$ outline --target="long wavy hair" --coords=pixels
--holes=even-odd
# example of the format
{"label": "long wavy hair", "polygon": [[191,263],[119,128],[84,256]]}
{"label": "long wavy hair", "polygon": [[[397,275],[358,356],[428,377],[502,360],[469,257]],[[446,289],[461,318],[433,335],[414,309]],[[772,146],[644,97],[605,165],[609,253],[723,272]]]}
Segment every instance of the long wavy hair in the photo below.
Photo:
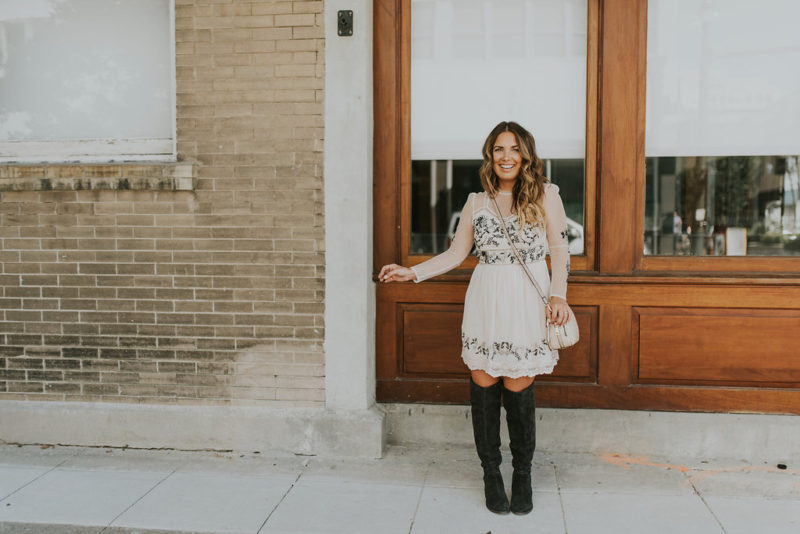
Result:
{"label": "long wavy hair", "polygon": [[504,132],[510,132],[515,135],[522,159],[521,168],[512,192],[513,196],[512,212],[516,214],[521,227],[528,223],[544,226],[544,210],[542,206],[542,200],[546,178],[542,175],[543,161],[537,156],[534,137],[523,127],[516,122],[508,121],[503,121],[493,128],[486,140],[482,148],[483,160],[479,173],[481,182],[483,188],[491,198],[495,197],[499,190],[499,179],[494,171],[493,162],[493,149],[499,135]]}

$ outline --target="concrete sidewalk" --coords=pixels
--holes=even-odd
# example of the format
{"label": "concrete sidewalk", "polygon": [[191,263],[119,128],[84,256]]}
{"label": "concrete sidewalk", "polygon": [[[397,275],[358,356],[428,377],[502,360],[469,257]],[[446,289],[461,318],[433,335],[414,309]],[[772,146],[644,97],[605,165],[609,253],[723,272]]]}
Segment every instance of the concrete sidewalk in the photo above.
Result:
{"label": "concrete sidewalk", "polygon": [[[205,532],[224,533],[476,533],[549,533],[590,534],[615,533],[751,533],[800,533],[800,469],[790,464],[785,471],[768,462],[753,464],[739,460],[646,458],[614,454],[568,454],[536,451],[534,512],[526,516],[497,516],[484,509],[480,466],[473,448],[432,449],[392,447],[381,460],[349,460],[265,454],[2,445],[0,449],[0,533],[105,533]],[[510,457],[506,451],[503,467],[508,489],[510,482]]]}

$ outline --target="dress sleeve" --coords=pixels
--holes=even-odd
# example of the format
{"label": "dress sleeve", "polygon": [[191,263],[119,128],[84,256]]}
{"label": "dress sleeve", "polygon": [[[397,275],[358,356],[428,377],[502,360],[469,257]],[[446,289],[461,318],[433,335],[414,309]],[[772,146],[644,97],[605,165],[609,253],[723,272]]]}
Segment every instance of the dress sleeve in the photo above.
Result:
{"label": "dress sleeve", "polygon": [[449,271],[461,264],[469,254],[474,244],[472,221],[472,213],[476,194],[471,192],[462,210],[454,238],[448,250],[430,259],[411,268],[416,274],[415,282],[420,282]]}
{"label": "dress sleeve", "polygon": [[569,246],[567,228],[567,220],[558,186],[551,183],[545,189],[543,207],[545,212],[546,234],[551,260],[551,296],[557,296],[566,299],[567,287],[567,281],[570,265]]}

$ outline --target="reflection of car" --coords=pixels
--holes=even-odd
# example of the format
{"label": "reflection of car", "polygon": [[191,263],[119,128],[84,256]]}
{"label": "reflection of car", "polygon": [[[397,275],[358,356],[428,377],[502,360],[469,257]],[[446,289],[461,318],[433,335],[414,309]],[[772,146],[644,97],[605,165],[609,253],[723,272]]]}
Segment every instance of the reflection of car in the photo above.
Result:
{"label": "reflection of car", "polygon": [[[584,244],[583,229],[582,225],[567,217],[567,229],[569,245],[569,251],[571,255],[577,255],[584,254]],[[461,211],[456,211],[451,216],[445,240],[445,248],[449,248],[453,240],[458,223],[460,219]]]}

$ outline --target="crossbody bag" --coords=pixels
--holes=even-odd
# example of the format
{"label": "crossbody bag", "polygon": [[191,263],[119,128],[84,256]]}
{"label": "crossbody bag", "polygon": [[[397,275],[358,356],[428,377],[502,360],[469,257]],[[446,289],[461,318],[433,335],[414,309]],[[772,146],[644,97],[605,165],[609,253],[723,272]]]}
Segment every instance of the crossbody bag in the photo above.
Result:
{"label": "crossbody bag", "polygon": [[[569,318],[565,324],[560,326],[551,323],[548,318],[546,322],[546,336],[545,341],[551,350],[557,350],[569,347],[577,343],[579,339],[579,330],[577,322],[574,315],[570,310]],[[547,298],[520,255],[510,236],[496,199],[493,196],[493,201],[506,238],[509,243],[516,258],[530,282],[538,292],[546,308],[552,313],[552,309]]]}

